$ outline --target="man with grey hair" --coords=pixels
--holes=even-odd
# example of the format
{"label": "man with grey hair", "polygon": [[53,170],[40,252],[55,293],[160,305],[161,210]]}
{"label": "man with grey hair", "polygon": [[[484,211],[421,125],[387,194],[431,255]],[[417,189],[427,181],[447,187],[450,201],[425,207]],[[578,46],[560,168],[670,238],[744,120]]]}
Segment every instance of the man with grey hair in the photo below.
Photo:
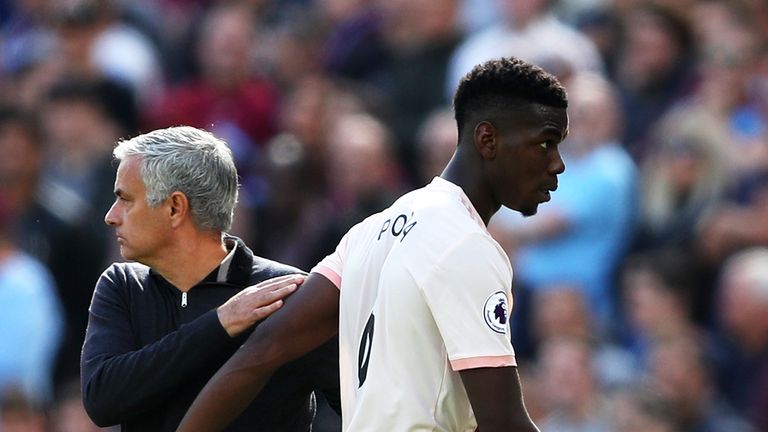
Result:
{"label": "man with grey hair", "polygon": [[[93,421],[100,426],[120,424],[123,431],[173,431],[204,384],[240,346],[254,324],[281,307],[283,299],[304,282],[300,270],[256,256],[241,240],[225,233],[231,226],[238,193],[237,171],[229,147],[209,132],[190,127],[176,127],[154,131],[119,143],[113,154],[119,162],[115,184],[116,200],[104,218],[106,223],[115,229],[122,256],[132,262],[112,264],[99,278],[91,304],[89,322],[81,360],[82,390],[85,407]],[[309,431],[315,409],[313,390],[322,389],[330,401],[338,399],[337,353],[333,344],[329,344],[286,366],[269,383],[270,391],[252,403],[229,430]]]}
{"label": "man with grey hair", "polygon": [[745,413],[746,417],[761,431],[768,430],[768,248],[763,246],[745,249],[734,254],[723,265],[719,287],[719,314],[722,336],[717,340],[715,361],[719,387],[728,402],[740,412]]}

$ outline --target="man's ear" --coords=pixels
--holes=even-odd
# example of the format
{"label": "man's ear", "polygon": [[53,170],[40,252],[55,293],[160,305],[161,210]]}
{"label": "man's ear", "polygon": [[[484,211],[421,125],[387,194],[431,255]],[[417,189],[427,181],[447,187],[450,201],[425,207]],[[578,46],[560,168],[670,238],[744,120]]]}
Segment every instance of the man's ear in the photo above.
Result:
{"label": "man's ear", "polygon": [[175,190],[168,199],[171,222],[172,228],[177,228],[185,218],[189,212],[189,203],[188,199],[184,193]]}
{"label": "man's ear", "polygon": [[481,156],[485,159],[494,159],[496,155],[498,140],[496,128],[489,121],[482,121],[475,126],[474,133],[474,144]]}

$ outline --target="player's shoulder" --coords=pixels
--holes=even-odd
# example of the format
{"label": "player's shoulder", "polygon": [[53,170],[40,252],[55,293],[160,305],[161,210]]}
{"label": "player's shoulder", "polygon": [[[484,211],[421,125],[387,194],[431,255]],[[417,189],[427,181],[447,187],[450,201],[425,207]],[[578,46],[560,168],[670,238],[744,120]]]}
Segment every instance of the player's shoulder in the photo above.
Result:
{"label": "player's shoulder", "polygon": [[143,264],[135,262],[114,262],[104,270],[101,277],[119,280],[125,280],[125,281],[145,278],[149,275],[150,269],[149,267]]}
{"label": "player's shoulder", "polygon": [[381,240],[387,233],[402,240],[413,233],[422,240],[432,242],[428,239],[444,239],[455,238],[456,234],[475,230],[482,231],[480,224],[473,216],[473,210],[459,187],[443,179],[437,178],[427,186],[409,192],[401,196],[388,208],[369,216],[349,230],[342,241],[349,246],[355,245],[365,247],[373,240]]}
{"label": "player's shoulder", "polygon": [[501,276],[505,280],[511,281],[512,275],[511,264],[507,255],[501,247],[491,236],[479,231],[474,230],[461,233],[452,241],[441,249],[436,258],[432,272],[437,271],[457,275],[457,280],[464,275],[470,275],[479,280],[485,277]]}
{"label": "player's shoulder", "polygon": [[119,293],[127,293],[133,290],[142,290],[150,284],[150,268],[146,265],[135,262],[114,262],[103,271],[96,284],[96,291],[103,295],[108,292]]}
{"label": "player's shoulder", "polygon": [[254,255],[251,270],[251,283],[255,283],[272,278],[290,274],[306,274],[306,272],[296,267],[276,261],[266,258]]}
{"label": "player's shoulder", "polygon": [[414,213],[424,224],[428,224],[436,230],[444,230],[454,233],[485,232],[483,224],[474,215],[474,210],[466,203],[459,198],[450,194],[442,193],[433,193],[431,194],[425,194],[425,199],[418,201],[414,209]]}
{"label": "player's shoulder", "polygon": [[404,195],[378,216],[371,224],[377,227],[388,223],[397,229],[417,223],[422,227],[429,226],[439,231],[444,224],[452,225],[464,223],[469,221],[468,212],[454,192],[436,187],[429,186],[414,190]]}
{"label": "player's shoulder", "polygon": [[506,254],[496,240],[486,231],[478,228],[473,227],[456,236],[456,240],[454,243],[454,248],[462,250],[466,253],[471,253],[475,255],[490,256],[498,255],[506,257]]}
{"label": "player's shoulder", "polygon": [[[436,177],[432,182],[421,188],[412,191],[404,195],[393,204],[391,209],[400,210],[409,210],[418,211],[427,214],[431,212],[437,214],[443,214],[446,210],[455,209],[459,209],[463,207],[462,200],[463,192],[460,187],[442,178]],[[450,216],[451,212],[445,215]]]}
{"label": "player's shoulder", "polygon": [[477,230],[481,231],[484,229],[475,217],[473,208],[459,186],[438,177],[428,185],[410,192],[403,196],[384,212],[382,217],[375,223],[376,227],[389,227],[395,231],[393,235],[402,230],[419,234],[413,237],[421,237],[423,241],[435,237],[445,240],[455,239],[456,234]]}

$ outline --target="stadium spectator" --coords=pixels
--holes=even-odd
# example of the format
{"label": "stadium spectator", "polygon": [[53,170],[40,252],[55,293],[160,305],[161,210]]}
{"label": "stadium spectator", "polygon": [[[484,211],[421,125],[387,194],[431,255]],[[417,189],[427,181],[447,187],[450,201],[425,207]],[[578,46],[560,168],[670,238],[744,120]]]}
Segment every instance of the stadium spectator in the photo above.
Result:
{"label": "stadium spectator", "polygon": [[52,400],[53,371],[57,351],[61,341],[63,320],[54,282],[48,270],[41,262],[20,250],[11,237],[12,220],[18,215],[12,213],[5,192],[0,188],[0,304],[2,308],[0,315],[0,400],[14,393],[33,407],[40,408]]}
{"label": "stadium spectator", "polygon": [[623,389],[613,397],[614,422],[615,432],[688,432],[679,426],[675,417],[673,409],[650,388],[646,386],[634,386]]}
{"label": "stadium spectator", "polygon": [[5,5],[6,9],[0,26],[0,83],[7,84],[6,79],[14,76],[29,68],[33,64],[37,63],[50,56],[55,45],[55,36],[51,30],[46,24],[48,17],[45,1],[24,1]]}
{"label": "stadium spectator", "polygon": [[674,338],[701,338],[701,343],[705,343],[705,334],[693,322],[694,311],[693,298],[702,294],[698,288],[694,263],[686,252],[678,250],[661,250],[642,254],[634,254],[626,259],[621,272],[620,287],[626,330],[620,335],[622,343],[632,353],[635,366],[639,374],[647,372],[650,353],[658,343]]}
{"label": "stadium spectator", "polygon": [[728,403],[738,410],[760,430],[768,429],[768,250],[762,246],[741,251],[728,259],[723,265],[719,291],[720,297],[719,312],[721,335],[715,356],[717,386]]}
{"label": "stadium spectator", "polygon": [[205,16],[200,26],[200,35],[194,50],[200,72],[181,83],[170,88],[155,105],[146,112],[145,128],[152,129],[183,125],[210,129],[229,143],[242,176],[248,177],[255,159],[259,157],[261,149],[276,132],[279,96],[276,86],[254,67],[254,50],[259,41],[254,27],[255,17],[252,9],[244,4],[236,2],[224,2],[214,6]]}
{"label": "stadium spectator", "polygon": [[615,81],[620,93],[624,122],[624,126],[621,141],[639,164],[646,154],[648,134],[657,120],[661,118],[668,109],[689,93],[694,86],[692,40],[691,30],[685,19],[681,17],[672,9],[664,5],[647,2],[638,2],[621,17],[624,30]]}
{"label": "stadium spectator", "polygon": [[332,76],[375,85],[382,79],[382,68],[388,64],[390,53],[384,41],[382,18],[377,3],[366,0],[322,0],[317,3],[324,18],[331,27],[322,49],[324,70]]}
{"label": "stadium spectator", "polygon": [[391,53],[391,59],[382,71],[387,78],[382,86],[383,96],[389,106],[387,123],[392,130],[398,161],[408,181],[414,184],[418,177],[418,163],[417,130],[431,112],[447,104],[444,87],[449,60],[460,40],[458,21],[459,0],[404,0],[398,1],[380,1],[383,19],[385,40]]}
{"label": "stadium spectator", "polygon": [[95,425],[88,416],[83,405],[82,396],[80,389],[79,379],[67,382],[62,385],[57,393],[55,404],[51,410],[50,416],[51,432],[97,432],[105,430]]}
{"label": "stadium spectator", "polygon": [[727,142],[739,172],[739,176],[768,167],[768,149],[764,144],[768,136],[768,113],[757,83],[759,63],[763,46],[758,10],[751,10],[747,2],[712,0],[699,2],[693,12],[696,34],[699,39],[699,56],[698,67],[700,80],[690,102],[700,109],[707,110],[728,133]]}
{"label": "stadium spectator", "polygon": [[568,431],[591,432],[608,432],[612,430],[610,422],[610,407],[606,398],[602,393],[594,373],[593,353],[590,344],[586,340],[575,337],[558,336],[545,341],[539,352],[540,360],[538,374],[547,404],[547,415],[540,421],[539,426],[542,432],[564,432]]}
{"label": "stadium spectator", "polygon": [[[256,192],[242,200],[250,199],[253,218],[252,228],[255,250],[259,253],[302,268],[309,268],[335,244],[339,233],[328,233],[327,226],[332,223],[331,215],[342,213],[342,204],[333,198],[329,184],[332,175],[330,167],[333,162],[333,153],[329,151],[331,132],[339,117],[367,112],[368,108],[359,95],[325,77],[312,76],[301,80],[296,87],[287,97],[281,110],[280,123],[284,132],[269,143],[258,170],[261,174],[258,185],[249,190]],[[376,136],[358,138],[365,142],[375,141]]]}
{"label": "stadium spectator", "polygon": [[435,176],[439,175],[452,156],[455,149],[455,138],[458,132],[453,117],[452,109],[440,108],[431,113],[419,127],[418,138],[418,161],[419,165],[417,185],[423,185],[429,183]]}
{"label": "stadium spectator", "polygon": [[718,393],[711,376],[705,351],[700,339],[689,338],[683,335],[658,341],[652,349],[650,355],[649,380],[664,402],[668,404],[682,429],[691,432],[716,432],[720,431],[737,432],[751,432],[755,431]]}
{"label": "stadium spectator", "polygon": [[[63,201],[56,204],[60,209],[69,211],[71,219],[78,222],[90,221],[96,215],[102,214],[108,209],[113,196],[111,184],[114,173],[110,152],[114,143],[124,132],[105,105],[105,95],[90,81],[67,80],[56,83],[49,91],[44,101],[38,107],[45,140],[45,159],[41,177],[42,187],[51,191],[45,198]],[[101,227],[104,234],[107,228]]]}
{"label": "stadium spectator", "polygon": [[150,39],[135,27],[120,19],[120,8],[115,0],[68,0],[50,3],[49,13],[56,26],[59,36],[60,48],[67,54],[60,59],[69,64],[70,71],[80,74],[103,77],[129,89],[138,107],[147,106],[162,88],[163,80],[162,70],[157,50]]}
{"label": "stadium spectator", "polygon": [[[63,381],[79,377],[79,359],[87,322],[88,307],[93,291],[93,283],[105,264],[107,245],[103,230],[95,226],[88,220],[81,219],[72,211],[75,207],[75,202],[55,193],[55,189],[41,184],[44,153],[43,132],[35,116],[15,107],[2,107],[0,111],[0,174],[0,194],[5,194],[7,204],[18,217],[14,218],[11,235],[20,248],[42,262],[50,270],[55,282],[57,297],[63,308],[64,320],[63,337],[56,362],[54,377],[56,386]],[[73,253],[73,245],[77,245],[77,253]]]}
{"label": "stadium spectator", "polygon": [[329,130],[328,144],[326,149],[328,164],[328,196],[330,212],[325,216],[320,242],[315,249],[314,263],[318,262],[324,257],[332,252],[347,230],[370,215],[382,210],[392,203],[402,191],[402,174],[397,163],[391,130],[380,120],[370,115],[361,113],[341,114],[334,122]]}
{"label": "stadium spectator", "polygon": [[569,74],[580,72],[601,73],[603,65],[599,54],[591,40],[557,18],[552,11],[552,3],[548,0],[496,0],[499,4],[500,22],[470,35],[457,47],[448,66],[445,94],[450,98],[458,85],[460,78],[476,64],[496,57],[512,55],[543,66],[550,72],[556,74],[564,83]]}
{"label": "stadium spectator", "polygon": [[715,274],[728,256],[745,248],[768,245],[768,228],[762,222],[768,215],[768,171],[764,171],[742,179],[737,190],[729,200],[725,200],[717,206],[702,220],[698,230],[698,242],[703,256],[713,268]]}
{"label": "stadium spectator", "polygon": [[729,151],[726,133],[712,116],[702,111],[676,110],[661,120],[641,167],[641,190],[638,207],[639,219],[637,238],[634,248],[638,250],[676,248],[691,251],[695,248],[699,225],[725,197],[733,183],[733,152]]}
{"label": "stadium spectator", "polygon": [[[594,383],[601,391],[612,391],[637,379],[638,370],[630,353],[619,344],[595,331],[595,324],[585,300],[583,290],[575,286],[560,285],[548,287],[536,293],[533,297],[529,310],[519,310],[515,312],[525,314],[528,319],[523,322],[530,325],[531,340],[523,341],[533,346],[526,347],[530,352],[519,351],[518,356],[533,356],[539,364],[543,362],[542,346],[552,339],[582,340],[589,345]],[[515,343],[522,338],[513,334]]]}
{"label": "stadium spectator", "polygon": [[46,432],[49,430],[48,425],[47,413],[42,403],[28,399],[23,392],[12,388],[4,391],[0,396],[0,429],[4,432]]}

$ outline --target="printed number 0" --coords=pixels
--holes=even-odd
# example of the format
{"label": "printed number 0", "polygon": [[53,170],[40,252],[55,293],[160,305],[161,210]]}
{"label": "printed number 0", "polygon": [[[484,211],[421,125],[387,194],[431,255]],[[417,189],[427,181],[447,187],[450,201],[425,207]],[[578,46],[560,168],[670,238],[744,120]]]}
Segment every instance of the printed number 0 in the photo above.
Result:
{"label": "printed number 0", "polygon": [[358,358],[358,375],[359,383],[358,387],[361,387],[366,379],[371,351],[375,319],[373,313],[372,313],[369,318],[364,329],[360,343]]}

